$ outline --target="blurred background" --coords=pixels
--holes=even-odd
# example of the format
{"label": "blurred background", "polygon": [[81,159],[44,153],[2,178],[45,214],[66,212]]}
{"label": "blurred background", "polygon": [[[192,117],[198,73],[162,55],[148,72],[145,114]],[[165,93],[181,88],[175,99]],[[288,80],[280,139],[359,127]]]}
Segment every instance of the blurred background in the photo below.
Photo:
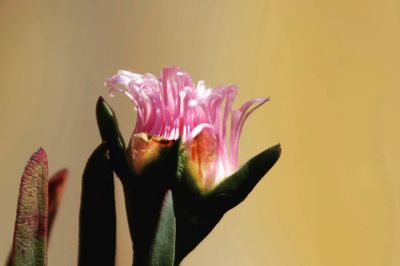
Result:
{"label": "blurred background", "polygon": [[[44,1],[0,0],[0,121],[2,125],[0,143],[0,164],[2,171],[0,182],[0,260],[5,261],[12,241],[19,181],[27,158],[41,145],[48,152],[50,173],[67,166],[71,174],[53,232],[49,249],[49,265],[76,265],[81,174],[87,158],[100,141],[94,114],[95,102],[100,95],[104,96],[117,113],[124,138],[129,138],[136,120],[132,103],[122,94],[110,99],[102,82],[120,69],[158,74],[165,65],[177,65],[189,72],[195,80],[205,79],[208,86],[233,83],[239,86],[236,107],[249,98],[271,96],[271,102],[259,109],[249,118],[242,134],[239,158],[242,162],[264,149],[279,142],[283,149],[282,158],[255,189],[245,202],[230,212],[196,250],[185,259],[183,265],[365,266],[400,265],[400,98],[400,1],[345,0],[329,1],[262,0],[145,1]],[[118,265],[131,265],[130,241],[124,211],[122,191],[119,184],[116,191],[118,202]]]}

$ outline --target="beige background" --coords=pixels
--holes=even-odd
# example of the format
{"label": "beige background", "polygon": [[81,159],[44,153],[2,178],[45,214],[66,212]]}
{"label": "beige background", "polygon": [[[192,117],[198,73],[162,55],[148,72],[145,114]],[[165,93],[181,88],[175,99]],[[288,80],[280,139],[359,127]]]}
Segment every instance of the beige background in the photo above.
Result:
{"label": "beige background", "polygon": [[[241,162],[265,148],[278,142],[282,143],[283,153],[280,161],[243,204],[229,213],[207,239],[184,261],[184,265],[356,266],[400,265],[400,106],[400,2],[392,0],[314,1],[310,0],[220,1],[22,1],[0,0],[0,119],[1,123],[0,154],[1,175],[0,182],[0,261],[4,260],[11,243],[19,179],[26,161],[34,150],[41,146],[47,149],[51,173],[64,166],[70,168],[71,176],[52,237],[49,252],[49,265],[75,265],[77,256],[78,216],[80,192],[80,177],[87,157],[99,141],[94,114],[94,105],[99,95],[108,96],[102,82],[120,69],[158,74],[163,65],[183,66],[196,80],[204,78],[211,87],[225,82],[237,84],[240,88],[236,106],[253,96],[271,96],[271,102],[258,110],[247,122],[242,137],[240,158]],[[128,233],[123,215],[121,192],[118,188],[119,207],[118,234],[118,265],[129,265],[131,258]],[[120,96],[108,100],[116,111],[125,137],[129,136],[134,124],[135,115],[131,104],[127,98]]]}

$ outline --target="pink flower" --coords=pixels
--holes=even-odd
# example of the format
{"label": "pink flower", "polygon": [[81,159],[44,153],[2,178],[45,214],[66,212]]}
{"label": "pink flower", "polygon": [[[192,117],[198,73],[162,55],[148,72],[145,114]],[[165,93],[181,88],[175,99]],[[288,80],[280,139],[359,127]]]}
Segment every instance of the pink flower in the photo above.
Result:
{"label": "pink flower", "polygon": [[120,71],[106,82],[111,92],[115,91],[123,93],[133,101],[137,115],[136,125],[134,131],[134,137],[140,133],[144,133],[164,139],[170,140],[181,139],[189,158],[187,165],[192,175],[196,178],[197,182],[202,189],[209,189],[238,169],[238,156],[239,140],[243,125],[248,116],[257,108],[266,102],[267,98],[255,98],[246,102],[239,109],[234,110],[232,105],[237,92],[237,87],[233,85],[227,86],[219,86],[213,89],[206,87],[203,81],[193,84],[190,76],[184,71],[176,67],[167,67],[162,70],[160,79],[150,74],[138,74],[125,71]]}

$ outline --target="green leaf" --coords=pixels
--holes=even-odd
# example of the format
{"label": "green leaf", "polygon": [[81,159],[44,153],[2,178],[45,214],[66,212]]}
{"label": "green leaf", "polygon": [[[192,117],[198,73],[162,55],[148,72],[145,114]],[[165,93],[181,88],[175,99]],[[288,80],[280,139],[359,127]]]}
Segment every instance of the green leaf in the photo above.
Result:
{"label": "green leaf", "polygon": [[140,174],[135,179],[131,179],[123,183],[128,220],[131,236],[134,246],[134,261],[135,265],[147,265],[153,239],[157,230],[165,195],[168,190],[171,186],[171,182],[175,176],[177,169],[180,141],[178,140],[173,142],[169,145],[164,147],[160,150],[159,156],[146,166]]}
{"label": "green leaf", "polygon": [[[175,265],[179,265],[183,258],[193,250],[211,231],[223,216],[224,213],[213,208],[209,208],[209,206],[205,204],[203,200],[186,199],[187,207],[182,206],[175,208],[176,222],[176,236]],[[174,200],[174,204],[178,201]]]}
{"label": "green leaf", "polygon": [[175,249],[175,245],[176,227],[173,206],[172,192],[169,190],[166,194],[161,210],[161,214],[159,220],[155,236],[151,249],[150,256],[150,266],[174,266]]}
{"label": "green leaf", "polygon": [[96,106],[96,117],[102,140],[109,142],[116,142],[121,141],[124,146],[123,140],[120,134],[118,124],[113,110],[105,101],[102,97],[99,97]]}
{"label": "green leaf", "polygon": [[14,237],[11,259],[11,265],[33,265],[38,266],[47,265],[47,232],[48,198],[48,185],[47,181],[48,175],[48,170],[47,155],[41,147],[37,152],[32,155],[26,166],[21,180],[18,203]]}
{"label": "green leaf", "polygon": [[79,242],[79,258],[78,265],[82,266],[89,265],[114,265],[115,261],[116,233],[116,219],[113,174],[111,165],[108,158],[108,151],[104,142],[93,152],[88,161],[85,168],[82,179],[82,189],[80,215]]}
{"label": "green leaf", "polygon": [[237,171],[219,184],[205,196],[210,206],[213,206],[224,211],[225,212],[234,207],[244,200],[253,189],[255,186],[261,179],[272,167],[280,157],[281,151],[280,143],[267,149],[252,158]]}
{"label": "green leaf", "polygon": [[96,116],[99,129],[102,140],[106,143],[110,153],[110,158],[115,171],[118,176],[123,182],[135,175],[131,168],[127,157],[125,144],[119,130],[118,123],[113,110],[105,101],[102,97],[99,97],[96,107]]}
{"label": "green leaf", "polygon": [[194,179],[189,176],[187,171],[183,170],[180,181],[174,189],[174,199],[177,228],[176,249],[175,265],[179,264],[183,258],[195,248],[211,231],[220,220],[226,212],[244,200],[263,176],[269,171],[279,158],[281,150],[280,145],[276,145],[262,152],[251,159],[235,173],[226,179],[209,192],[202,194],[193,190],[193,184],[189,181]]}

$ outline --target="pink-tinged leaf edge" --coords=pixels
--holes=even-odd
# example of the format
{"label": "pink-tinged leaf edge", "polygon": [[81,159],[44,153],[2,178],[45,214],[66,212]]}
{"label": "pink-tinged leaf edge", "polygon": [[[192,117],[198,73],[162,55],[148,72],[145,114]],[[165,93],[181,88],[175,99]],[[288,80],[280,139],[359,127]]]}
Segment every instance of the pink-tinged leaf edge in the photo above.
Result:
{"label": "pink-tinged leaf edge", "polygon": [[43,148],[39,148],[31,157],[26,166],[21,179],[18,202],[12,251],[11,256],[11,265],[47,265],[47,235],[48,227],[47,223],[48,217],[48,162],[46,153]]}

